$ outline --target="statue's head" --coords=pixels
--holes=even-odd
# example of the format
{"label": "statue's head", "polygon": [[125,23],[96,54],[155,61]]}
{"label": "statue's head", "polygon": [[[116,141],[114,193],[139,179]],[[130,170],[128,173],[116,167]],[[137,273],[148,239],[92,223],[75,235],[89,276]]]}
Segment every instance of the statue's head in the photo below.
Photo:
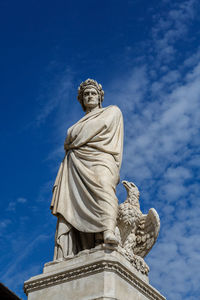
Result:
{"label": "statue's head", "polygon": [[77,98],[80,103],[81,104],[84,111],[86,111],[86,109],[83,102],[83,94],[86,89],[94,88],[97,92],[98,94],[99,104],[99,108],[103,107],[102,106],[102,103],[104,99],[104,92],[100,83],[99,85],[98,82],[92,79],[87,79],[87,80],[81,83],[78,89],[78,94]]}

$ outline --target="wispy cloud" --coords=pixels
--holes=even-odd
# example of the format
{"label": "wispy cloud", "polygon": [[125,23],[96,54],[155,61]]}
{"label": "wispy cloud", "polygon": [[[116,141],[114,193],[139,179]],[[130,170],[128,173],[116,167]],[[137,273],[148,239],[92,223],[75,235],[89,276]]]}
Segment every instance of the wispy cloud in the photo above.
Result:
{"label": "wispy cloud", "polygon": [[162,15],[155,15],[155,25],[152,30],[152,35],[154,43],[153,48],[157,56],[157,62],[164,63],[164,64],[169,63],[174,59],[177,51],[176,46],[175,48],[176,43],[182,39],[185,39],[188,31],[189,26],[188,25],[195,16],[195,9],[197,2],[196,0],[188,0],[190,1],[172,2],[174,3],[168,2],[167,6],[171,8],[163,11]]}
{"label": "wispy cloud", "polygon": [[[61,72],[57,73],[57,77],[55,79],[55,76],[48,83],[44,84],[44,91],[43,91],[38,99],[38,101],[41,107],[37,114],[36,119],[36,125],[40,125],[45,122],[48,117],[60,106],[61,106],[64,101],[67,102],[68,97],[69,97],[72,86],[72,81],[73,77],[72,73],[68,67]],[[44,104],[43,102],[43,98],[45,99]]]}
{"label": "wispy cloud", "polygon": [[[50,237],[43,234],[40,234],[40,235],[34,238],[31,242],[29,241],[26,242],[26,246],[24,249],[24,244],[23,246],[18,248],[18,252],[14,262],[10,262],[10,263],[7,267],[7,269],[5,273],[3,274],[2,278],[3,282],[4,280],[7,281],[11,274],[15,271],[16,271],[17,267],[24,258],[28,255],[30,255],[31,251],[37,246],[37,244],[41,243],[45,241]],[[24,242],[22,243],[25,244]],[[23,252],[22,250],[23,247]],[[10,280],[12,280],[11,278]]]}
{"label": "wispy cloud", "polygon": [[18,204],[25,204],[27,201],[27,199],[23,197],[20,197],[18,198],[14,201],[10,201],[7,208],[5,209],[8,211],[15,211]]}
{"label": "wispy cloud", "polygon": [[1,231],[7,227],[11,222],[11,220],[9,219],[5,219],[1,221],[0,224],[0,231]]}
{"label": "wispy cloud", "polygon": [[22,203],[22,204],[27,202],[27,199],[23,197],[19,197],[17,200],[18,203]]}
{"label": "wispy cloud", "polygon": [[39,273],[39,271],[41,271],[42,266],[38,264],[35,265],[30,267],[30,269],[27,268],[28,266],[24,270],[22,262],[26,260],[25,259],[31,255],[32,251],[37,249],[38,245],[40,245],[45,242],[49,239],[49,235],[41,234],[34,238],[35,239],[30,239],[26,241],[24,241],[19,244],[19,238],[17,242],[17,247],[15,247],[15,256],[1,271],[1,281],[7,285],[8,287],[12,287],[12,290],[21,293],[22,289],[23,282],[35,274]]}

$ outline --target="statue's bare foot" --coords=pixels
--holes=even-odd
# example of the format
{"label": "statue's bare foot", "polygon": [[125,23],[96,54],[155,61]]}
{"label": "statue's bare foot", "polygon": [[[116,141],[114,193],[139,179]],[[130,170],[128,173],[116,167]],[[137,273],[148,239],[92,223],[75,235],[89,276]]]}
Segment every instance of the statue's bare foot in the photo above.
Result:
{"label": "statue's bare foot", "polygon": [[104,241],[105,244],[113,244],[117,245],[118,243],[118,241],[113,231],[109,230],[105,230],[103,233]]}

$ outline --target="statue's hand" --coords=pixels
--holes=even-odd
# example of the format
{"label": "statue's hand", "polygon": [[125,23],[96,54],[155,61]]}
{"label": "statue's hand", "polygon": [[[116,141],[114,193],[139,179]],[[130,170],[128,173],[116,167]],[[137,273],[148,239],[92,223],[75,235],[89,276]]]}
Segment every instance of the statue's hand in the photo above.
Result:
{"label": "statue's hand", "polygon": [[67,141],[65,141],[64,146],[65,151],[68,151],[69,149],[69,143],[68,145]]}
{"label": "statue's hand", "polygon": [[72,135],[68,134],[65,140],[64,144],[64,148],[66,152],[70,149],[71,149],[72,139],[71,141],[71,136]]}
{"label": "statue's hand", "polygon": [[69,150],[70,146],[69,147],[70,143],[70,138],[68,134],[67,136],[64,143],[64,148],[66,152]]}

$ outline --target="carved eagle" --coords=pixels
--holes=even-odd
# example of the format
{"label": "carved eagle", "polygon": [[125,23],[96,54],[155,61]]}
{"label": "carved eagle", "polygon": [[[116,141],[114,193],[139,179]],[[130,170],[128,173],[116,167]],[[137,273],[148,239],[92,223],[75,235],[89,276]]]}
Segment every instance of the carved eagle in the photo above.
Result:
{"label": "carved eagle", "polygon": [[143,258],[147,255],[155,243],[159,233],[160,227],[160,220],[158,214],[154,208],[150,209],[147,215],[143,214],[140,209],[139,198],[140,193],[137,187],[134,183],[126,181],[122,181],[123,184],[127,191],[127,197],[123,204],[119,205],[118,213],[117,226],[119,230],[120,240],[120,245],[124,250],[126,254],[130,257],[134,255],[139,256]]}

